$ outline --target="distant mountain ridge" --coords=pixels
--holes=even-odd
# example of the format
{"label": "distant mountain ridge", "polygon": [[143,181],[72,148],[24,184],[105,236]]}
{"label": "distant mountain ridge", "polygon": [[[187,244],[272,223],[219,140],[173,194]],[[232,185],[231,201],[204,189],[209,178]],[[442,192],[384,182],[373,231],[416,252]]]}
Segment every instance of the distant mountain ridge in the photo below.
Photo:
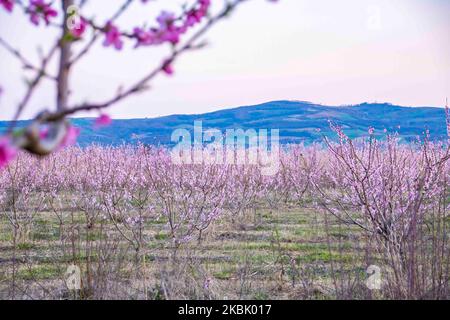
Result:
{"label": "distant mountain ridge", "polygon": [[[93,118],[76,118],[71,121],[82,130],[78,141],[83,147],[92,143],[106,145],[135,144],[139,142],[155,145],[171,145],[171,133],[178,128],[192,129],[195,121],[202,121],[204,130],[210,128],[215,128],[224,131],[231,128],[252,129],[279,129],[281,143],[309,143],[320,140],[323,134],[332,137],[336,135],[329,129],[328,119],[344,127],[345,132],[352,138],[367,135],[368,127],[373,126],[376,134],[383,135],[384,128],[391,132],[398,132],[401,138],[411,141],[428,129],[433,139],[443,139],[447,134],[446,130],[445,109],[430,107],[405,107],[384,103],[366,103],[349,106],[328,106],[300,101],[274,101],[252,106],[246,106],[195,115],[173,115],[155,118],[139,119],[114,120],[111,126],[96,130],[92,126]],[[8,126],[8,121],[0,121],[0,132]],[[28,121],[20,121],[19,126],[25,125]]]}

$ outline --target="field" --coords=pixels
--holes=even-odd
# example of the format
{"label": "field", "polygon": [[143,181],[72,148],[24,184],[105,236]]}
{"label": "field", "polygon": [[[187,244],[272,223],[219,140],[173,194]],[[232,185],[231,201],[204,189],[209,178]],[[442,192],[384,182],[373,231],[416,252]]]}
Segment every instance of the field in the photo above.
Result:
{"label": "field", "polygon": [[41,160],[22,153],[0,176],[0,298],[5,299],[448,299],[450,266],[448,231],[450,221],[447,211],[448,150],[444,144],[425,141],[419,145],[401,145],[393,138],[381,143],[371,138],[359,146],[344,139],[339,143],[330,143],[328,148],[296,146],[280,152],[280,168],[273,176],[263,176],[258,165],[200,164],[174,164],[167,150],[143,146],[110,148],[94,147],[82,149],[71,147]]}
{"label": "field", "polygon": [[[147,223],[144,236],[147,244],[142,250],[139,264],[134,264],[135,252],[124,240],[113,244],[123,251],[117,265],[106,271],[111,278],[110,291],[102,298],[171,299],[175,298],[190,299],[270,299],[333,298],[333,275],[330,264],[332,260],[352,278],[359,275],[361,279],[367,278],[364,268],[354,266],[353,262],[360,260],[357,248],[352,248],[352,243],[348,242],[349,232],[344,233],[339,224],[330,225],[331,239],[327,238],[319,226],[323,221],[315,217],[315,213],[306,209],[301,211],[277,212],[263,211],[259,213],[258,222],[244,221],[233,225],[230,221],[221,221],[214,225],[201,242],[195,241],[180,249],[173,258],[174,247],[170,245],[163,221]],[[50,213],[42,212],[35,220],[29,241],[20,243],[16,255],[18,261],[16,298],[44,298],[71,297],[66,288],[66,270],[70,263],[85,267],[89,256],[91,267],[96,268],[101,262],[93,249],[86,248],[87,238],[91,247],[99,247],[104,239],[94,230],[78,236],[84,245],[78,245],[75,258],[71,255],[69,245],[60,240],[59,223]],[[1,283],[2,298],[8,298],[11,273],[7,272],[12,262],[12,236],[8,233],[7,222],[2,220],[1,259],[2,272]],[[82,215],[75,215],[75,229],[83,230],[86,222]],[[109,238],[120,238],[112,225],[104,225],[110,229]],[[94,270],[93,279],[97,276]]]}

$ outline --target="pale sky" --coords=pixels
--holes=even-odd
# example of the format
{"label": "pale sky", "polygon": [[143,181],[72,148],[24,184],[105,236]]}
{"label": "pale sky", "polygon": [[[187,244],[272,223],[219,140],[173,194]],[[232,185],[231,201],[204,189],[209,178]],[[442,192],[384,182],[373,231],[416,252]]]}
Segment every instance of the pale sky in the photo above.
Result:
{"label": "pale sky", "polygon": [[[276,5],[263,0],[253,0],[241,6],[233,16],[215,27],[207,36],[210,45],[201,51],[188,53],[174,64],[175,73],[173,77],[159,76],[152,84],[152,90],[127,100],[109,109],[108,113],[114,118],[136,118],[189,113],[201,113],[220,109],[260,103],[275,100],[300,100],[331,105],[357,104],[363,102],[386,102],[410,106],[442,106],[450,93],[450,0],[281,0]],[[100,41],[90,55],[76,65],[71,81],[72,93],[70,100],[71,104],[85,101],[100,102],[114,94],[119,86],[134,82],[158,64],[169,48],[133,50],[134,42],[128,42],[122,52],[103,48]],[[51,28],[33,28],[17,9],[12,16],[1,9],[0,14],[0,36],[21,50],[31,60],[36,61],[38,45],[48,51],[56,32]],[[0,99],[0,119],[10,119],[24,91],[24,75],[16,59],[0,47],[0,84],[4,92]],[[139,2],[117,22],[122,29],[128,29],[146,20],[151,20],[162,5],[150,2],[144,7]],[[30,118],[44,107],[54,108],[54,85],[47,81],[39,89],[22,118]],[[97,18],[106,17],[123,2],[118,0],[91,0],[87,13],[97,12]],[[158,2],[174,6],[184,1],[165,0]],[[220,7],[222,0],[212,0]]]}

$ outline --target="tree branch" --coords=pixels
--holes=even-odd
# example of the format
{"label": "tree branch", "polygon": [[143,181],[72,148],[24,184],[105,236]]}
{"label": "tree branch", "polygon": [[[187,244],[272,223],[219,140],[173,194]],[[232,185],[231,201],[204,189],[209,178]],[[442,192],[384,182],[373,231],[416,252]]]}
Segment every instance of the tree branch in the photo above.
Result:
{"label": "tree branch", "polygon": [[[87,54],[102,33],[101,31],[95,31],[94,35],[85,47],[68,63],[72,65],[78,61],[86,54]],[[132,3],[135,0],[126,0],[122,5],[116,12],[108,21],[112,22],[119,18],[126,10]]]}
{"label": "tree branch", "polygon": [[39,73],[43,73],[43,76],[51,80],[52,80],[56,81],[56,77],[48,74],[45,71],[38,67],[34,65],[27,59],[21,54],[19,50],[14,48],[2,38],[0,36],[0,45],[19,60],[22,64],[24,69],[28,69],[39,72]]}
{"label": "tree branch", "polygon": [[94,104],[87,103],[64,110],[60,110],[54,113],[47,113],[43,116],[45,121],[58,121],[70,115],[83,111],[100,110],[111,106],[121,101],[129,96],[142,91],[148,89],[148,83],[160,73],[164,70],[167,65],[173,62],[181,55],[185,52],[197,48],[195,42],[203,35],[214,25],[225,17],[240,4],[249,0],[237,0],[232,3],[228,3],[224,9],[217,15],[209,19],[207,23],[192,36],[184,45],[179,48],[174,50],[171,55],[165,58],[164,62],[147,75],[133,85],[125,91],[119,93],[114,97],[102,103]]}
{"label": "tree branch", "polygon": [[71,52],[71,46],[72,42],[65,39],[66,35],[70,32],[66,22],[70,15],[68,12],[68,8],[74,4],[74,0],[63,0],[63,5],[62,5],[64,13],[62,32],[61,38],[59,42],[60,54],[59,68],[58,72],[57,89],[57,110],[61,111],[62,110],[66,109],[68,103],[69,87],[70,60]]}
{"label": "tree branch", "polygon": [[57,50],[59,44],[55,44],[51,49],[49,53],[42,60],[40,70],[34,79],[30,83],[24,97],[17,107],[16,112],[10,124],[7,133],[11,133],[14,128],[17,121],[23,111],[28,103],[34,92],[38,84],[39,84],[45,73],[45,71],[49,62]]}

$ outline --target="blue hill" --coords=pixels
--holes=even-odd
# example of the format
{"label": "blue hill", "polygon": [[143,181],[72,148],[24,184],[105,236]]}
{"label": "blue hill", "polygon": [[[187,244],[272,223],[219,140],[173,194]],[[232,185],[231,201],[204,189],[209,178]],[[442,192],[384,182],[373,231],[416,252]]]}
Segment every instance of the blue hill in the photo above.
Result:
{"label": "blue hill", "polygon": [[[412,140],[423,134],[424,130],[428,129],[433,139],[443,139],[446,135],[445,110],[441,108],[425,107],[405,107],[388,104],[372,104],[366,103],[350,106],[328,106],[298,101],[275,101],[257,105],[221,110],[209,113],[194,115],[176,115],[147,119],[114,120],[111,126],[97,130],[92,128],[93,119],[85,118],[78,118],[71,121],[83,130],[79,140],[80,145],[87,145],[92,143],[117,145],[124,143],[134,143],[141,142],[145,144],[171,144],[170,138],[173,131],[178,128],[185,128],[191,131],[195,121],[203,121],[203,129],[216,128],[223,131],[230,128],[255,129],[280,129],[280,138],[282,143],[311,142],[320,140],[322,135],[334,136],[329,127],[328,120],[332,120],[343,127],[345,132],[352,137],[367,135],[368,126],[374,127],[377,134],[382,135],[384,129],[393,132],[397,131],[404,140]],[[0,121],[0,128],[1,132],[9,123],[5,121]],[[27,121],[21,121],[19,125],[25,125]]]}

